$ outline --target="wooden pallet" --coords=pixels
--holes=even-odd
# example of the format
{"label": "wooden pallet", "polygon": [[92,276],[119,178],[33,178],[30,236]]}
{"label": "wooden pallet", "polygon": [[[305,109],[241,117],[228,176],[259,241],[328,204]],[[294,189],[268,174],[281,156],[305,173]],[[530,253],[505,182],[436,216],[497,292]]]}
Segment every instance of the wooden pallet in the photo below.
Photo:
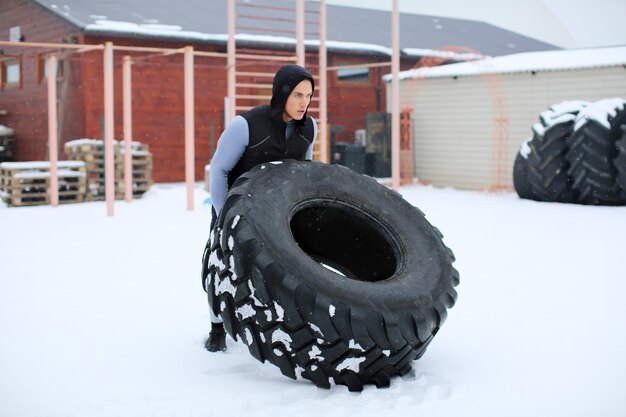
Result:
{"label": "wooden pallet", "polygon": [[[105,193],[105,186],[100,184],[92,184],[87,186],[88,190],[85,196],[85,201],[104,201],[106,196]],[[133,181],[132,190],[133,198],[141,198],[143,194],[149,190],[153,184],[153,181]],[[125,200],[124,186],[123,182],[116,182],[115,200]]]}
{"label": "wooden pallet", "polygon": [[[88,139],[77,139],[65,143],[64,147],[66,154],[75,153],[85,153],[104,154],[104,144],[102,140]],[[131,144],[131,151],[142,151],[149,152],[149,145],[133,141]],[[124,142],[118,141],[114,141],[114,150],[116,153],[125,148]]]}
{"label": "wooden pallet", "polygon": [[[82,160],[86,162],[90,162],[96,164],[105,164],[105,159],[103,153],[74,152],[71,151],[66,153],[68,160]],[[133,165],[152,165],[152,155],[150,152],[142,151],[133,151],[131,159]],[[116,166],[124,163],[124,152],[119,152],[114,155],[114,163]]]}
{"label": "wooden pallet", "polygon": [[[50,204],[50,187],[51,183],[50,170],[50,162],[45,162],[35,161],[31,162],[8,162],[0,163],[0,195],[8,206],[26,206]],[[84,201],[86,189],[86,173],[84,164],[78,161],[59,161],[57,172],[59,203],[72,203]]]}
{"label": "wooden pallet", "polygon": [[[65,151],[68,159],[84,161],[87,175],[87,189],[86,200],[91,201],[105,200],[105,163],[103,141],[91,139],[80,139],[65,143]],[[133,197],[138,198],[152,186],[152,176],[153,158],[148,145],[132,141],[131,146],[132,157]],[[114,166],[115,192],[116,198],[124,198],[123,186],[124,148],[124,143],[114,141]]]}

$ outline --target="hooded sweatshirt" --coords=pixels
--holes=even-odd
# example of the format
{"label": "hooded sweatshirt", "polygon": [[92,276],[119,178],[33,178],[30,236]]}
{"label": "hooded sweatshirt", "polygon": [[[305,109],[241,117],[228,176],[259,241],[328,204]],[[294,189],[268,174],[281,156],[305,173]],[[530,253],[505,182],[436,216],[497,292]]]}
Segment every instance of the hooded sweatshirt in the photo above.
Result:
{"label": "hooded sweatshirt", "polygon": [[309,80],[314,88],[313,76],[303,67],[296,65],[285,65],[278,70],[273,81],[271,101],[269,105],[259,106],[234,118],[219,138],[217,149],[211,161],[210,180],[212,204],[218,215],[222,209],[229,189],[239,176],[259,164],[272,161],[288,159],[304,160],[311,159],[314,140],[317,130],[316,121],[305,113],[301,120],[283,121],[284,108],[288,98],[295,87],[303,80]]}

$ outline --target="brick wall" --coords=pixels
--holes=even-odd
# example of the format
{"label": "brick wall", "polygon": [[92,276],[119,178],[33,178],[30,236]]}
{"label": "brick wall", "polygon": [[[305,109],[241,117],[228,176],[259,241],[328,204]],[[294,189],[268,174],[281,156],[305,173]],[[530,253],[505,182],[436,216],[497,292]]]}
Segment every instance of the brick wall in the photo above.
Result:
{"label": "brick wall", "polygon": [[[49,49],[16,48],[3,46],[0,62],[9,63],[19,61],[21,66],[21,84],[2,84],[0,91],[0,109],[8,111],[8,116],[0,116],[0,124],[7,125],[15,130],[15,155],[18,160],[44,160],[48,158],[47,140],[48,136],[47,99],[47,87],[46,80],[41,80],[40,59]],[[9,40],[9,28],[19,25],[25,42],[51,42],[60,43],[79,36],[78,32],[72,27],[29,0],[2,0],[0,11],[0,40]],[[57,83],[58,95],[59,129],[60,137],[78,135],[83,131],[82,121],[72,116],[83,107],[79,97],[75,92],[81,88],[80,73],[76,71],[77,66],[75,57],[70,55],[60,55],[60,65],[63,69],[64,76]],[[59,144],[60,155],[62,155],[62,144]]]}

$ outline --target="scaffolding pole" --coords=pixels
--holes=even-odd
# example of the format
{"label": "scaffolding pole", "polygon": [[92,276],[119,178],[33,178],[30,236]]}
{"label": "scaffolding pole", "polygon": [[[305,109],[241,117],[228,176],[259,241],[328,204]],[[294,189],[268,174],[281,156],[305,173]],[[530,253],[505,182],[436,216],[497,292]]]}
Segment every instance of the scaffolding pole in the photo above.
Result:
{"label": "scaffolding pole", "polygon": [[236,61],[235,23],[235,0],[228,0],[227,11],[228,40],[227,43],[227,85],[228,107],[224,110],[228,111],[225,118],[225,126],[235,117],[236,113]]}
{"label": "scaffolding pole", "polygon": [[400,56],[399,45],[399,35],[400,31],[399,24],[399,19],[398,0],[392,0],[392,20],[391,24],[392,32],[392,89],[391,93],[392,109],[391,115],[392,121],[392,150],[391,154],[392,158],[392,188],[398,191],[400,184],[400,109],[399,84]]}
{"label": "scaffolding pole", "polygon": [[56,78],[57,58],[54,54],[46,59],[47,71],[48,112],[48,141],[50,169],[50,203],[52,207],[57,207],[59,203],[58,169],[58,148],[57,125],[57,97]]}
{"label": "scaffolding pole", "polygon": [[303,67],[305,66],[305,47],[304,43],[305,33],[305,9],[304,0],[296,0],[296,40],[297,38],[296,48],[297,64]]}
{"label": "scaffolding pole", "polygon": [[319,59],[319,111],[320,125],[319,134],[321,155],[320,158],[321,162],[330,163],[328,156],[329,154],[328,150],[327,113],[327,57],[326,38],[327,34],[326,1],[320,0],[320,36]]}
{"label": "scaffolding pole", "polygon": [[184,107],[185,119],[185,174],[187,190],[187,211],[194,211],[194,193],[195,171],[194,137],[195,133],[194,112],[194,48],[186,45],[184,55],[184,89],[185,103]]}
{"label": "scaffolding pole", "polygon": [[131,147],[132,133],[132,61],[130,56],[124,56],[123,61],[123,128],[124,150],[124,191],[125,201],[128,203],[132,202],[133,195],[132,184],[132,151]]}
{"label": "scaffolding pole", "polygon": [[104,48],[103,54],[104,70],[104,145],[105,167],[105,197],[108,216],[114,216],[115,185],[114,158],[114,94],[113,73],[114,69],[113,44],[110,42],[106,42]]}

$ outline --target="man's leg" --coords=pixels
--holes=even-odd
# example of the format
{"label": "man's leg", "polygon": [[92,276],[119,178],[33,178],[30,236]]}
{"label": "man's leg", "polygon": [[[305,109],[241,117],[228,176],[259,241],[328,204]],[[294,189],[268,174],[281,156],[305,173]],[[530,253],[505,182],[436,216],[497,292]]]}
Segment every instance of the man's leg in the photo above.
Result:
{"label": "man's leg", "polygon": [[226,346],[225,337],[226,335],[222,319],[214,314],[211,308],[209,307],[210,316],[211,322],[211,330],[208,338],[205,343],[205,348],[210,352],[226,351]]}

